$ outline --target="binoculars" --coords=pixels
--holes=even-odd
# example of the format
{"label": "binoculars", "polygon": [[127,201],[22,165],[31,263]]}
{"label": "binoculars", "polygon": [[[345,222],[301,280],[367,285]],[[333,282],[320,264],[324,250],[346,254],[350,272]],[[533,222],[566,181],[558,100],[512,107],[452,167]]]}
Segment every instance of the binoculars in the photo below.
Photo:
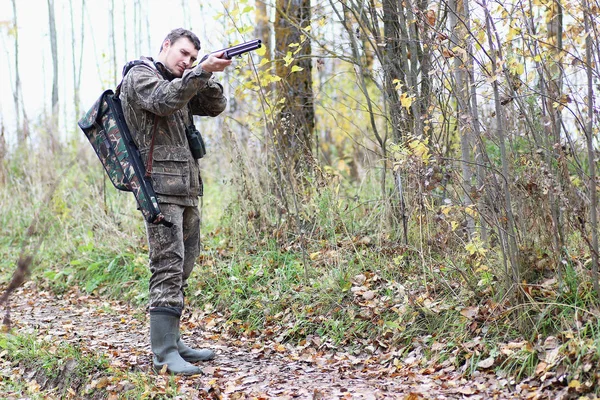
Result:
{"label": "binoculars", "polygon": [[186,134],[189,145],[192,155],[196,159],[201,159],[206,154],[206,150],[204,142],[200,133],[193,124],[186,127]]}

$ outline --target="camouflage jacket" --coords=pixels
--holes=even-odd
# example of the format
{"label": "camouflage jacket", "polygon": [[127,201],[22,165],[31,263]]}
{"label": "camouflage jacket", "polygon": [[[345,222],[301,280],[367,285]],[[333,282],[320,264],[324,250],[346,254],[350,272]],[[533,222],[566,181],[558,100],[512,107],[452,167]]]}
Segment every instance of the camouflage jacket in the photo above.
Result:
{"label": "camouflage jacket", "polygon": [[152,161],[152,182],[159,202],[177,204],[187,206],[198,206],[198,196],[202,196],[202,183],[198,162],[191,155],[184,127],[192,123],[192,114],[202,116],[217,116],[225,109],[227,101],[223,95],[223,89],[220,84],[211,79],[212,73],[202,70],[200,66],[185,71],[181,78],[175,78],[159,63],[155,64],[151,58],[142,57],[143,64],[136,65],[127,73],[122,83],[120,96],[125,118],[134,140],[140,151],[143,162],[147,163],[156,115],[158,116]]}

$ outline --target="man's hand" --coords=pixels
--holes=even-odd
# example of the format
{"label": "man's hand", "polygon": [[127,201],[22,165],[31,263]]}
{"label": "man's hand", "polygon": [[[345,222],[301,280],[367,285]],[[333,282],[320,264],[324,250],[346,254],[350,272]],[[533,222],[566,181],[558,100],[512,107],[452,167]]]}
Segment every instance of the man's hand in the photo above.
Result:
{"label": "man's hand", "polygon": [[203,61],[200,65],[203,70],[209,72],[221,72],[232,63],[232,60],[220,58],[224,52],[216,53],[209,54],[207,59]]}

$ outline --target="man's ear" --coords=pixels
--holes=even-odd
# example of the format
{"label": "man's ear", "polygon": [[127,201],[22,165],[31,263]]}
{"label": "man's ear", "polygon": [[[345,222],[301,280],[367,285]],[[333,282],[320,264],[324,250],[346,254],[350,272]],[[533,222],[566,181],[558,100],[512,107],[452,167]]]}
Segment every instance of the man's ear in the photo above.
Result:
{"label": "man's ear", "polygon": [[162,51],[163,51],[167,50],[170,47],[171,43],[169,39],[165,39],[165,40],[162,45]]}

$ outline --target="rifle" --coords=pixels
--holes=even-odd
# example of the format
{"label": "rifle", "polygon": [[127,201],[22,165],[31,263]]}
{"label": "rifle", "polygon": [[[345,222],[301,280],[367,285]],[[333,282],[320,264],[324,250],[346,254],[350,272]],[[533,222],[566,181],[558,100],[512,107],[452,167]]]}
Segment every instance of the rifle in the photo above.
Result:
{"label": "rifle", "polygon": [[231,59],[236,56],[240,56],[245,53],[255,50],[261,47],[262,40],[256,39],[246,42],[227,48],[212,52],[201,59],[199,63],[203,62],[207,59],[209,55],[217,53],[224,52],[223,56],[220,58]]}

